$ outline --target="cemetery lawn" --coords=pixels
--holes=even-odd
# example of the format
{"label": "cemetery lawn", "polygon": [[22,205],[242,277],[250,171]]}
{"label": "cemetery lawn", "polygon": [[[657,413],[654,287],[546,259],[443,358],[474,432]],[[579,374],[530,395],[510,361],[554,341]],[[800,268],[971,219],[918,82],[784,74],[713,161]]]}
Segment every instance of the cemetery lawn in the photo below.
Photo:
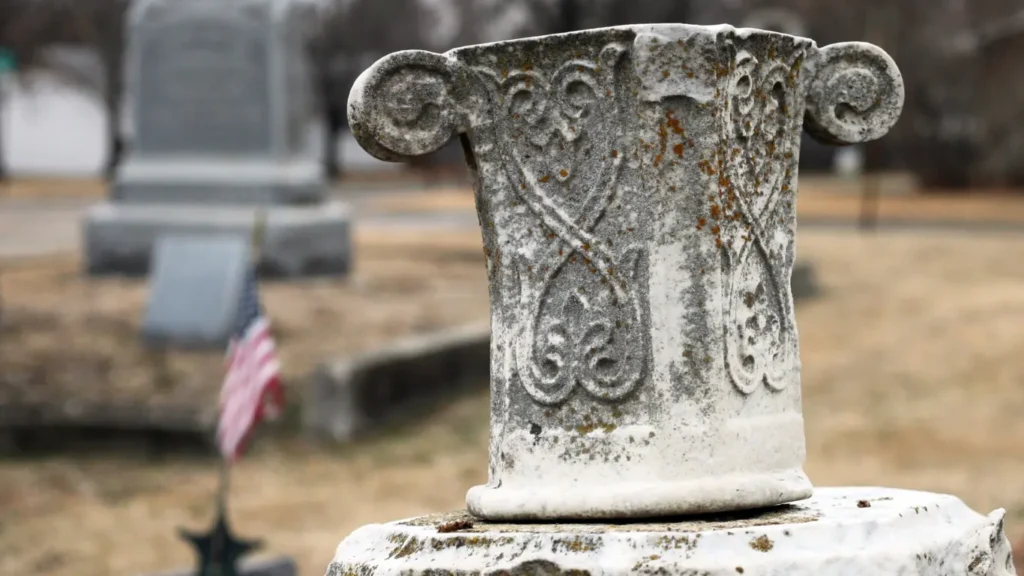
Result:
{"label": "cemetery lawn", "polygon": [[[1024,234],[882,233],[867,235],[804,229],[798,247],[799,258],[814,262],[824,295],[798,305],[808,457],[806,469],[815,485],[882,485],[954,493],[982,513],[1005,506],[1011,537],[1024,538],[1024,270]],[[312,446],[291,433],[262,438],[234,472],[230,506],[234,527],[242,536],[265,538],[268,552],[294,555],[303,575],[322,575],[339,541],[359,525],[461,507],[467,487],[486,480],[488,401],[483,392],[467,395],[425,418],[343,449]],[[175,527],[204,528],[211,519],[217,465],[210,460],[72,455],[0,460],[0,574],[90,576],[139,573],[191,565],[192,551],[175,537]],[[357,277],[350,282],[266,286],[267,306],[275,321],[295,394],[300,377],[322,358],[364,349],[401,334],[487,318],[486,286],[476,233],[432,241],[396,236],[361,238]],[[35,321],[17,338],[0,338],[0,361],[49,360],[54,375],[78,365],[68,387],[79,392],[128,380],[128,392],[174,396],[177,385],[212,398],[217,388],[215,357],[209,366],[193,358],[176,357],[166,361],[175,383],[165,390],[153,390],[153,370],[134,340],[144,289],[115,281],[84,284],[66,262],[50,271],[8,273],[2,280],[6,306],[31,310]],[[114,348],[103,371],[86,360]],[[57,351],[44,336],[62,344]]]}

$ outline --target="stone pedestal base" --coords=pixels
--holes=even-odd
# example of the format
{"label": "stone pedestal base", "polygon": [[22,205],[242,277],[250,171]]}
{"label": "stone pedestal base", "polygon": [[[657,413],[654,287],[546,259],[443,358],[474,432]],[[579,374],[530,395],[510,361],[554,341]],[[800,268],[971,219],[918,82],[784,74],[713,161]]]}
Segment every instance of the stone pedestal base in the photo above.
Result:
{"label": "stone pedestal base", "polygon": [[478,574],[498,575],[571,574],[575,575],[676,574],[711,576],[757,575],[876,576],[903,574],[1013,576],[1010,546],[1003,532],[1003,510],[998,510],[986,517],[972,511],[954,496],[880,488],[818,488],[811,500],[762,511],[661,523],[593,524],[482,524],[465,513],[431,516],[360,528],[342,542],[328,571],[328,576],[357,575]]}
{"label": "stone pedestal base", "polygon": [[[120,274],[125,275],[143,275],[147,273],[153,247],[158,237],[165,234],[237,233],[251,235],[259,207],[253,206],[106,203],[93,207],[86,216],[84,227],[84,246],[87,272],[92,275]],[[339,202],[306,206],[267,206],[266,226],[262,245],[261,272],[273,276],[343,275],[350,270],[352,256],[350,216],[348,206]]]}

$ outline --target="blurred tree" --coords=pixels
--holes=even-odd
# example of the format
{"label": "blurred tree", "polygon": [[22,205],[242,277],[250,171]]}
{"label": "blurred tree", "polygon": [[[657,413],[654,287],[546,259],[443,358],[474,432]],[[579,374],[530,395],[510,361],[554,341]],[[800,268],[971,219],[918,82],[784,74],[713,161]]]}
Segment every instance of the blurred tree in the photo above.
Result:
{"label": "blurred tree", "polygon": [[[958,39],[970,30],[967,8],[974,5],[975,0],[862,0],[855,2],[843,0],[736,0],[728,9],[721,1],[700,8],[701,24],[722,21],[735,23],[756,9],[784,7],[800,15],[807,25],[806,34],[820,45],[844,41],[864,40],[878,44],[890,54],[900,67],[906,85],[906,101],[901,119],[885,138],[865,147],[865,168],[869,170],[907,168],[914,172],[925,186],[946,188],[968,185],[977,138],[972,101],[977,83],[977,58],[957,48]],[[1021,0],[980,0],[1010,4],[1021,6]]]}
{"label": "blurred tree", "polygon": [[104,177],[109,180],[113,179],[125,151],[122,109],[125,90],[124,67],[123,63],[126,46],[126,16],[131,0],[77,0],[66,3],[72,24],[76,27],[81,43],[95,50],[103,66],[104,80],[102,90],[102,96],[106,112],[108,149],[107,160],[103,170]]}
{"label": "blurred tree", "polygon": [[427,18],[417,0],[393,0],[388,2],[369,0],[328,0],[318,7],[317,25],[310,39],[309,46],[318,104],[324,121],[324,169],[330,179],[336,179],[344,173],[340,158],[340,136],[347,125],[347,101],[348,93],[357,76],[380,56],[397,50],[427,47],[419,23]]}
{"label": "blurred tree", "polygon": [[972,174],[974,184],[985,186],[1024,186],[1024,75],[1020,57],[1024,52],[1024,3],[1020,0],[971,0],[968,7],[969,20],[972,26],[972,35],[969,48],[977,63],[976,97],[979,131],[976,162]]}
{"label": "blurred tree", "polygon": [[[123,92],[123,69],[121,64],[124,50],[124,20],[129,0],[0,0],[0,46],[6,46],[13,51],[19,63],[17,74],[22,79],[36,71],[45,68],[67,81],[90,90],[99,91],[107,112],[108,134],[108,153],[103,175],[110,177],[116,168],[124,148],[121,126],[121,107]],[[82,71],[60,60],[46,57],[51,48],[61,45],[76,46],[94,50],[101,59],[103,70],[101,83],[82,76]]]}

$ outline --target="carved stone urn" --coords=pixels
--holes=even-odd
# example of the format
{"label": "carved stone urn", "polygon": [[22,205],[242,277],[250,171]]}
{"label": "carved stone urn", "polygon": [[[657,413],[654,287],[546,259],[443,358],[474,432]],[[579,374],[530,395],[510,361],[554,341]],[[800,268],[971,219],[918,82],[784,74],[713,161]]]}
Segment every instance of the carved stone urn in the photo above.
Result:
{"label": "carved stone urn", "polygon": [[798,340],[790,284],[793,264],[800,130],[828,143],[847,144],[877,139],[898,120],[905,91],[896,64],[870,43],[842,43],[820,48],[809,39],[757,30],[668,24],[620,27],[462,48],[443,54],[409,50],[384,57],[359,77],[349,100],[349,119],[355,137],[374,157],[395,161],[435,151],[455,135],[461,139],[474,182],[491,295],[491,424],[489,484],[471,488],[466,500],[471,514],[487,520],[621,519],[753,509],[809,498],[813,488],[802,470],[805,453]]}

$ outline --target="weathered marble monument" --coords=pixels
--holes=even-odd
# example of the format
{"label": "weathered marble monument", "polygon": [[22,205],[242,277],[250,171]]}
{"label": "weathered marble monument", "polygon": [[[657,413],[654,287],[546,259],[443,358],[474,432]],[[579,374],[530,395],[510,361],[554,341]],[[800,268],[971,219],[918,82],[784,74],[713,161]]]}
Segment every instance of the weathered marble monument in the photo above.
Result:
{"label": "weathered marble monument", "polygon": [[461,139],[475,183],[491,293],[491,422],[489,482],[469,490],[466,511],[361,527],[340,544],[328,574],[686,574],[690,575],[905,574],[1011,575],[1012,563],[1002,524],[1003,510],[980,516],[953,496],[880,488],[813,488],[802,468],[805,457],[798,340],[790,282],[793,264],[799,143],[802,129],[828,144],[848,144],[881,138],[897,120],[904,101],[903,79],[891,58],[873,44],[847,43],[819,47],[810,39],[759,30],[678,25],[620,27],[462,48],[443,54],[407,50],[382,58],[357,80],[349,100],[350,124],[360,144],[380,159],[397,160],[430,152],[456,136]]}
{"label": "weathered marble monument", "polygon": [[111,201],[93,208],[85,222],[86,265],[91,273],[145,273],[156,238],[167,233],[250,233],[259,210],[267,210],[262,265],[270,271],[285,275],[345,272],[349,265],[349,217],[344,205],[325,202],[328,187],[317,151],[312,144],[310,128],[316,119],[311,80],[304,49],[308,12],[298,3],[287,0],[138,0],[127,17],[130,36],[126,70],[134,136],[112,188]]}

